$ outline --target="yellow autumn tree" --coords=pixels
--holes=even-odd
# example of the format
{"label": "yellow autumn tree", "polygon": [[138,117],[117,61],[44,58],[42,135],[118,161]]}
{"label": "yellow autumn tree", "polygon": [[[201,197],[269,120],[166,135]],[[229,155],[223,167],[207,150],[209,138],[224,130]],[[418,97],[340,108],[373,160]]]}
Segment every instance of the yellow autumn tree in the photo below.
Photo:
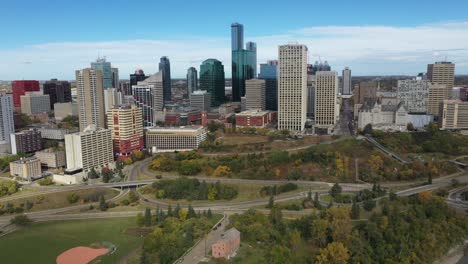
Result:
{"label": "yellow autumn tree", "polygon": [[350,257],[349,251],[342,243],[338,242],[332,242],[334,243],[329,243],[326,248],[320,250],[320,254],[316,257],[316,263],[321,264],[347,264]]}
{"label": "yellow autumn tree", "polygon": [[224,177],[228,176],[231,172],[231,170],[228,166],[220,165],[215,169],[215,170],[213,174],[216,177]]}

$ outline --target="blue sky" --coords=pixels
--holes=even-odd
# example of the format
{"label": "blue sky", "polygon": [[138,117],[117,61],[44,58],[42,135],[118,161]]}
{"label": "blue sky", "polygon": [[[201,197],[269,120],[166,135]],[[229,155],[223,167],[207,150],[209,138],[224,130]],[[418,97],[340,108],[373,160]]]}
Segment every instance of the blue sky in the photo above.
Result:
{"label": "blue sky", "polygon": [[319,58],[328,60],[334,69],[339,71],[345,66],[351,66],[355,75],[380,74],[413,74],[424,71],[427,63],[446,56],[457,64],[457,74],[468,74],[468,1],[459,0],[445,1],[376,1],[294,1],[246,1],[242,0],[232,1],[209,0],[187,1],[174,0],[158,1],[82,1],[61,0],[50,1],[16,0],[12,1],[2,1],[0,55],[0,80],[25,79],[73,78],[75,69],[87,67],[98,54],[105,55],[112,64],[120,69],[122,79],[137,68],[143,68],[148,74],[156,71],[158,58],[166,54],[171,60],[173,76],[183,77],[188,67],[193,66],[198,68],[201,61],[211,57],[218,58],[224,63],[226,75],[230,76],[229,51],[230,24],[236,21],[245,25],[245,41],[252,40],[258,43],[259,63],[269,59],[275,59],[277,46],[292,41],[298,41],[307,45],[310,51],[309,60],[313,62]]}

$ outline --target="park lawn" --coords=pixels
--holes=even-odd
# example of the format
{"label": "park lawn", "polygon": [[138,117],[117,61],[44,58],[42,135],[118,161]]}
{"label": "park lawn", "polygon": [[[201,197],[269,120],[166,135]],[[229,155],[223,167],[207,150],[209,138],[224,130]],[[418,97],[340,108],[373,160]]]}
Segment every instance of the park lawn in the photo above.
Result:
{"label": "park lawn", "polygon": [[[117,195],[118,191],[113,189],[107,188],[94,188],[92,189],[86,189],[70,191],[65,191],[53,193],[42,195],[33,196],[25,198],[21,198],[13,200],[7,202],[3,202],[3,204],[10,203],[14,205],[14,207],[19,207],[27,201],[30,201],[34,203],[33,207],[26,212],[38,211],[50,209],[54,209],[83,204],[90,203],[94,203],[91,201],[85,202],[81,199],[98,192],[101,194],[103,194],[106,200],[111,198]],[[77,203],[71,204],[67,201],[67,196],[72,193],[79,195],[80,199]]]}
{"label": "park lawn", "polygon": [[114,254],[100,257],[101,263],[116,263],[120,259],[128,254],[142,243],[143,239],[139,237],[124,234],[124,229],[135,226],[135,218],[113,218],[111,219],[95,219],[64,221],[55,221],[39,223],[34,223],[30,226],[2,237],[0,240],[0,259],[2,259],[2,263],[25,263],[46,264],[55,263],[56,257],[64,251],[77,246],[88,246],[94,243],[99,243],[105,241],[110,242],[118,247]]}
{"label": "park lawn", "polygon": [[241,145],[259,143],[267,143],[268,141],[268,137],[266,136],[258,135],[238,134],[224,134],[221,138],[217,139],[217,140],[221,142],[225,145]]}

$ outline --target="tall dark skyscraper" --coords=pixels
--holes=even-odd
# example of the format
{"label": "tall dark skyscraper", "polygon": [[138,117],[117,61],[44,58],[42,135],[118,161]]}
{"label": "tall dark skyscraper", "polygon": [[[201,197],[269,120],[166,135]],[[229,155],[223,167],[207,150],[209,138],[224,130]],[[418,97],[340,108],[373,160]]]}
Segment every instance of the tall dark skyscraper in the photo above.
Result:
{"label": "tall dark skyscraper", "polygon": [[132,86],[137,85],[139,81],[142,81],[146,79],[147,77],[146,75],[145,77],[144,71],[141,69],[137,69],[134,74],[131,74],[130,77],[130,85],[129,90],[125,91],[123,91],[124,93],[124,95],[133,95],[133,90]]}
{"label": "tall dark skyscraper", "polygon": [[48,81],[43,84],[43,94],[48,95],[49,95],[50,99],[50,104],[52,111],[54,108],[54,104],[57,103],[62,103],[71,102],[72,100],[70,83],[67,81],[58,81],[57,79],[53,79],[49,81]]}
{"label": "tall dark skyscraper", "polygon": [[218,106],[224,103],[225,95],[225,78],[224,67],[221,62],[215,59],[208,59],[203,62],[200,67],[200,90],[205,90],[211,94],[211,106]]}
{"label": "tall dark skyscraper", "polygon": [[190,97],[190,94],[197,90],[198,90],[198,80],[197,71],[194,67],[190,67],[187,71],[187,92]]}
{"label": "tall dark skyscraper", "polygon": [[246,45],[246,50],[250,51],[251,53],[251,66],[253,70],[253,78],[256,78],[257,76],[257,46],[255,42],[247,42]]}
{"label": "tall dark skyscraper", "polygon": [[241,50],[243,49],[243,25],[238,23],[233,23],[231,26],[231,37],[232,51]]}
{"label": "tall dark skyscraper", "polygon": [[[255,72],[253,64],[256,64],[256,47],[255,43],[249,42],[248,46],[251,50],[243,49],[243,25],[238,23],[234,23],[231,25],[232,59],[232,89],[233,101],[240,101],[245,94],[245,80],[255,78]],[[255,49],[255,53],[251,51]]]}
{"label": "tall dark skyscraper", "polygon": [[171,79],[170,62],[168,57],[164,56],[160,59],[159,65],[159,69],[162,73],[163,81],[163,85],[164,101],[171,101],[172,99],[171,86]]}
{"label": "tall dark skyscraper", "polygon": [[277,111],[277,74],[278,60],[272,60],[264,64],[260,64],[260,68],[259,79],[265,79],[265,84],[266,110]]}

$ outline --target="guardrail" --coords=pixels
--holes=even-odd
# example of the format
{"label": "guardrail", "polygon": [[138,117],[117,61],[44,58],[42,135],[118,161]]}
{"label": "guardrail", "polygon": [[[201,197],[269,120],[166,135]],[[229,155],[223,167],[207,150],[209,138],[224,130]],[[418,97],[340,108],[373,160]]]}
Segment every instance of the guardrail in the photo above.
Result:
{"label": "guardrail", "polygon": [[[173,262],[173,264],[180,263],[184,260],[184,257],[188,255],[203,239],[204,238],[200,238],[194,245],[187,250],[186,251],[183,255]],[[223,214],[223,217],[210,229],[212,230],[216,227],[223,221],[224,221],[227,216],[226,214]],[[206,237],[208,234],[205,235],[205,236]]]}

